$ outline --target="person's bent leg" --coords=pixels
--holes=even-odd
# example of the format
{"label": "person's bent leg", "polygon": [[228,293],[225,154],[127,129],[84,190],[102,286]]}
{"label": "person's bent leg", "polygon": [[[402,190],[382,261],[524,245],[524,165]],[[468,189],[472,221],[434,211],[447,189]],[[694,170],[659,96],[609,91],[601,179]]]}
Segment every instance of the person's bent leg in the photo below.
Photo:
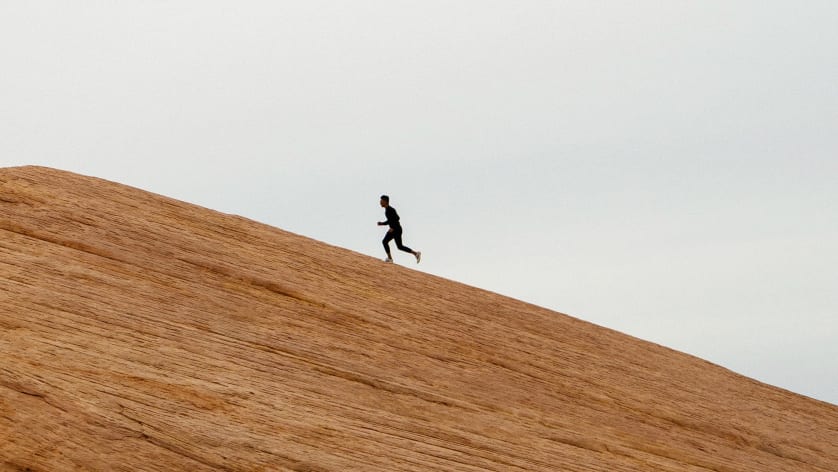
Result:
{"label": "person's bent leg", "polygon": [[415,254],[413,250],[406,246],[402,244],[402,233],[401,231],[397,231],[394,237],[396,244],[396,245],[399,250],[413,254]]}
{"label": "person's bent leg", "polygon": [[408,247],[403,244],[401,238],[401,230],[396,234],[395,238],[398,249],[403,250],[401,251],[407,252],[415,256],[417,264],[421,261],[421,252],[415,251]]}

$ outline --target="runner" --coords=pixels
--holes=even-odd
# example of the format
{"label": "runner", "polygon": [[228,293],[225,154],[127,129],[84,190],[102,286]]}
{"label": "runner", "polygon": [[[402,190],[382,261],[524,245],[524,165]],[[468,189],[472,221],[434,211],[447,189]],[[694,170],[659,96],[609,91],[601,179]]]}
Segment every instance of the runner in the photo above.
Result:
{"label": "runner", "polygon": [[421,252],[412,250],[408,247],[403,245],[402,240],[403,229],[399,223],[400,218],[395,209],[389,205],[389,196],[383,194],[380,198],[380,206],[385,208],[386,221],[382,222],[377,222],[379,226],[389,225],[389,229],[382,242],[388,257],[383,262],[392,263],[393,261],[389,245],[390,240],[395,240],[397,248],[402,251],[410,253],[415,256],[417,264],[421,259]]}

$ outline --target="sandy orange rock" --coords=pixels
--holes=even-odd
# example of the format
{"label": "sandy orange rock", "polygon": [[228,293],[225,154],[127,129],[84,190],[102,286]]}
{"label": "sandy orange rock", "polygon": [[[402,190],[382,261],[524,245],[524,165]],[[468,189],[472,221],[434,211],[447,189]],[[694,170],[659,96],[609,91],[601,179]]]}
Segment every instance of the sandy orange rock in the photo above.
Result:
{"label": "sandy orange rock", "polygon": [[224,214],[110,182],[44,168],[0,168],[0,470],[63,471],[79,470],[394,471],[610,471],[825,472],[838,470],[838,407],[751,380],[699,359],[513,299],[407,269],[238,217]]}

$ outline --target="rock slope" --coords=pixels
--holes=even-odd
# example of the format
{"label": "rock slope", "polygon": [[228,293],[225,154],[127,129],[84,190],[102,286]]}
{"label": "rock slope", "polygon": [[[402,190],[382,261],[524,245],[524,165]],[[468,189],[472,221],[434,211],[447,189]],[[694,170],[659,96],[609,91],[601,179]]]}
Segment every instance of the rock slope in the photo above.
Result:
{"label": "rock slope", "polygon": [[838,407],[756,382],[708,362],[526,303],[394,265],[235,216],[220,213],[103,180],[38,167],[0,168],[0,471],[417,471],[549,471],[838,472]]}

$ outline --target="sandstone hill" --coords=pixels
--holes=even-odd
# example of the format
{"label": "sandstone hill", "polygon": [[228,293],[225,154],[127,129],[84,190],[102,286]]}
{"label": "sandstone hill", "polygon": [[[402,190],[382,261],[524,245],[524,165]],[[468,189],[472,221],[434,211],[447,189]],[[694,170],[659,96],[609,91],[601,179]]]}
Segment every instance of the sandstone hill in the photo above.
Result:
{"label": "sandstone hill", "polygon": [[0,168],[0,471],[447,471],[547,471],[838,472],[838,407],[751,380],[699,359],[545,309],[338,248],[236,216],[227,215],[110,182],[44,168]]}

